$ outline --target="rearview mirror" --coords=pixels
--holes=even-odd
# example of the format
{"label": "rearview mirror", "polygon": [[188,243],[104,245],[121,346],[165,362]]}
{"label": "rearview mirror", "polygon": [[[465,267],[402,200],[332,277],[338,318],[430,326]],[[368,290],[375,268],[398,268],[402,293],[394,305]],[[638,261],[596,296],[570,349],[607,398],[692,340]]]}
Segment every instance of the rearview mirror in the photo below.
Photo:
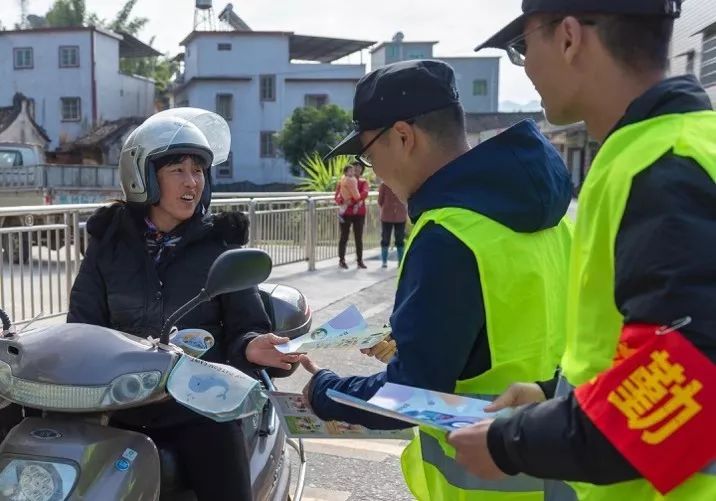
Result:
{"label": "rearview mirror", "polygon": [[209,271],[205,287],[206,294],[211,298],[221,295],[246,289],[257,285],[263,282],[269,277],[272,267],[271,257],[266,252],[256,249],[234,249],[222,253],[215,261]]}

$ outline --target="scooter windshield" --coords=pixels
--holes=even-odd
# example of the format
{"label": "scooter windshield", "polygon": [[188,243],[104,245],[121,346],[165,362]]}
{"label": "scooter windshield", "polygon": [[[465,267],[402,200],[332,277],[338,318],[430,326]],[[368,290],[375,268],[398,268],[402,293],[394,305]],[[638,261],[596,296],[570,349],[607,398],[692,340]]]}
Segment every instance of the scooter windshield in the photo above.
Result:
{"label": "scooter windshield", "polygon": [[267,398],[257,381],[231,366],[208,362],[184,354],[170,374],[166,389],[176,401],[196,412],[215,421],[222,422],[242,419],[261,412]]}

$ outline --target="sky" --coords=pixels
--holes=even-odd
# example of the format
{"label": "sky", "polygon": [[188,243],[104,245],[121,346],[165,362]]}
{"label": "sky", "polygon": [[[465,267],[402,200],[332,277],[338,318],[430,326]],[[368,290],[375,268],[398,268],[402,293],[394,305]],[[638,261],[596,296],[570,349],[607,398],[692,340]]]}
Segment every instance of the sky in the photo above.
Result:
{"label": "sky", "polygon": [[[436,40],[440,42],[435,48],[434,56],[468,56],[475,55],[472,49],[520,14],[521,0],[365,0],[353,2],[341,0],[233,0],[234,10],[253,30],[291,31],[298,34],[348,38],[377,41],[389,41],[397,31],[403,31],[406,40]],[[132,14],[149,18],[149,22],[138,37],[147,43],[155,35],[154,47],[173,56],[182,50],[178,43],[192,30],[194,15],[194,0],[139,0]],[[499,100],[525,103],[540,99],[522,69],[511,65],[502,51],[486,50],[478,54],[488,56],[501,56]],[[96,12],[101,18],[112,19],[125,0],[85,0],[89,12]],[[0,0],[3,13],[1,20],[7,30],[20,20],[20,0]],[[42,15],[50,8],[52,0],[28,0],[28,13]],[[214,8],[217,15],[228,2],[224,0],[214,1]],[[346,61],[353,63],[361,62],[357,53]],[[369,63],[369,54],[365,52],[363,61]]]}

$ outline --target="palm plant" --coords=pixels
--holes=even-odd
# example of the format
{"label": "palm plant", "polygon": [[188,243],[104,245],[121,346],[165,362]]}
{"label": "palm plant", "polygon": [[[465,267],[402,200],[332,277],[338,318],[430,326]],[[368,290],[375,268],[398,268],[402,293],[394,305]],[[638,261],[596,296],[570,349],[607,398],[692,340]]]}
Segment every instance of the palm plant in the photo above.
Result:
{"label": "palm plant", "polygon": [[315,192],[333,192],[338,181],[343,172],[343,168],[352,160],[349,156],[342,156],[334,157],[325,163],[318,152],[314,152],[306,156],[300,162],[300,167],[306,174],[306,178],[299,183],[297,187],[297,191]]}

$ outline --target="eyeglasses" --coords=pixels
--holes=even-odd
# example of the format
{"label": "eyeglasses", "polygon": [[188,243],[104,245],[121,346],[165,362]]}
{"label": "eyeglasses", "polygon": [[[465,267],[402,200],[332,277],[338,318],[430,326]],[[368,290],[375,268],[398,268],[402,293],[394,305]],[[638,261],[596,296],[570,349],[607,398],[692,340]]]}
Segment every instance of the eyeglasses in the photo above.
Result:
{"label": "eyeglasses", "polygon": [[380,132],[370,141],[363,147],[359,153],[355,155],[355,160],[359,163],[364,167],[368,168],[372,168],[372,163],[369,157],[366,153],[369,148],[386,132],[391,128],[392,128],[393,124],[389,125],[380,130]]}
{"label": "eyeglasses", "polygon": [[[528,32],[513,39],[507,43],[506,50],[509,58],[512,63],[518,66],[524,66],[526,57],[527,49],[526,38],[530,35],[545,28],[564,20],[566,18],[558,18],[538,26]],[[595,20],[578,19],[580,24],[586,26],[593,26],[597,24]]]}
{"label": "eyeglasses", "polygon": [[[392,128],[396,124],[394,123],[381,129],[379,133],[364,146],[359,153],[355,155],[355,160],[359,163],[364,167],[369,168],[374,167],[370,158],[367,154],[367,150],[386,132]],[[400,120],[412,125],[415,121],[415,118],[410,118],[412,119]]]}

